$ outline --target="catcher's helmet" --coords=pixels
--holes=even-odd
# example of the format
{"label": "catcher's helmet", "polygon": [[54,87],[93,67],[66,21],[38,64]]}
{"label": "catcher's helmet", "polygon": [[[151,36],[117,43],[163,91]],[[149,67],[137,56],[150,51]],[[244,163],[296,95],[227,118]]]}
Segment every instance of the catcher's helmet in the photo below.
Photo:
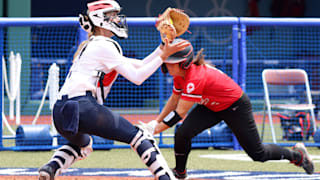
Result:
{"label": "catcher's helmet", "polygon": [[[192,65],[193,61],[193,55],[194,55],[193,51],[193,47],[190,42],[190,45],[188,46],[184,49],[175,53],[167,58],[163,63],[174,64],[179,63],[181,68],[185,70],[189,68]],[[174,44],[182,41],[184,39],[179,38],[177,38],[173,40],[172,44]],[[167,71],[165,64],[163,64],[161,67],[163,72],[166,73]]]}
{"label": "catcher's helmet", "polygon": [[121,11],[121,7],[120,6],[116,1],[112,0],[99,0],[87,4],[88,8],[88,14],[90,22],[95,26],[103,28],[109,30],[115,34],[118,38],[127,38],[128,36],[128,29],[125,15],[118,15],[119,21],[115,22],[113,18],[109,16],[106,16],[106,13],[111,12],[115,12],[119,13]]}

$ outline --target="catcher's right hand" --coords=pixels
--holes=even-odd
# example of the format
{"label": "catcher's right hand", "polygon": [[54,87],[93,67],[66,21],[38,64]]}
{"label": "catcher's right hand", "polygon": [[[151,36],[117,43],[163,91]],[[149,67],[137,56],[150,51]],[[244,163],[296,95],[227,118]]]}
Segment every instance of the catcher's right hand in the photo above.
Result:
{"label": "catcher's right hand", "polygon": [[163,14],[158,17],[156,24],[157,30],[160,32],[162,41],[164,42],[164,39],[167,38],[169,39],[169,42],[171,42],[177,37],[183,34],[188,28],[190,23],[189,18],[189,16],[179,9],[168,7]]}

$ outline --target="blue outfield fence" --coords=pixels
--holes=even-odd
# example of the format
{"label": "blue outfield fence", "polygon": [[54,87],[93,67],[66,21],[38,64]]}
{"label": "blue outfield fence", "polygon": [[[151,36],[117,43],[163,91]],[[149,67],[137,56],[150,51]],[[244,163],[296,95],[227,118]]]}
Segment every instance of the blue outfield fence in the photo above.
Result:
{"label": "blue outfield fence", "polygon": [[[263,109],[263,90],[261,76],[262,70],[266,68],[303,68],[308,72],[312,91],[317,106],[320,102],[319,63],[319,33],[320,19],[284,19],[262,18],[210,17],[192,17],[189,30],[192,33],[186,33],[181,37],[191,41],[196,52],[204,47],[207,61],[213,64],[234,79],[248,94],[252,100],[254,112],[259,130],[261,130],[261,113]],[[73,55],[79,43],[87,38],[87,34],[79,27],[77,17],[67,18],[0,18],[0,51],[6,63],[7,74],[1,73],[2,80],[8,75],[9,83],[15,81],[10,79],[10,54],[20,54],[22,60],[20,98],[21,105],[15,109],[21,113],[21,122],[17,121],[17,115],[10,120],[10,110],[13,106],[9,102],[8,92],[3,84],[1,90],[3,95],[1,104],[3,116],[0,131],[0,150],[42,150],[55,148],[66,142],[63,138],[54,132],[52,125],[49,95],[45,94],[49,67],[55,62],[59,68],[59,87],[63,84],[66,75],[72,63]],[[135,85],[120,76],[116,81],[107,99],[106,105],[132,122],[137,124],[140,119],[146,122],[153,119],[161,110],[171,93],[173,79],[159,70],[140,86]],[[127,19],[129,30],[129,39],[118,41],[122,47],[125,56],[133,58],[142,59],[155,49],[160,42],[160,36],[154,25],[157,18],[140,18],[132,17]],[[239,145],[228,129],[222,123],[205,131],[194,138],[192,144],[194,148],[226,148],[241,149]],[[173,148],[173,136],[175,129],[171,128],[157,137],[161,148]],[[130,146],[115,142],[96,138],[95,149],[127,148]],[[296,142],[282,140],[280,123],[276,123],[278,144],[289,146]],[[48,124],[50,128],[50,137],[45,142],[41,135]],[[320,140],[315,143],[312,137],[305,143],[309,146],[320,146]],[[264,138],[265,143],[271,142],[268,126],[266,128]],[[38,117],[36,112],[41,112]]]}

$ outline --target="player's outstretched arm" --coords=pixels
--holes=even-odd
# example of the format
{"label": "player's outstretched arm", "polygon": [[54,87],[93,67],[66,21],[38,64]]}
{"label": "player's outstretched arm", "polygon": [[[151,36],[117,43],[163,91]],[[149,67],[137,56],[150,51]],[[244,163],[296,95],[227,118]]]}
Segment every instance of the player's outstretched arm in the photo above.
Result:
{"label": "player's outstretched arm", "polygon": [[174,44],[169,44],[167,39],[164,46],[163,46],[161,55],[156,57],[155,60],[151,61],[143,66],[139,68],[137,68],[130,63],[125,63],[121,64],[116,67],[115,66],[116,71],[126,78],[127,79],[137,85],[141,85],[146,79],[150,77],[150,75],[154,73],[160,66],[163,62],[165,60],[171,55],[177,52],[182,50],[190,45],[191,44],[187,41],[182,41],[178,43]]}
{"label": "player's outstretched arm", "polygon": [[159,123],[155,125],[153,133],[155,134],[159,133],[173,126],[185,117],[187,113],[191,108],[194,104],[194,102],[181,99],[180,100],[180,95],[172,94],[163,110],[156,120]]}
{"label": "player's outstretched arm", "polygon": [[155,60],[156,58],[157,57],[161,55],[162,53],[162,49],[161,51],[160,46],[158,46],[155,50],[146,57],[143,59],[142,60],[138,59],[128,58],[126,57],[129,63],[130,62],[135,68],[139,68],[147,64],[151,61]]}

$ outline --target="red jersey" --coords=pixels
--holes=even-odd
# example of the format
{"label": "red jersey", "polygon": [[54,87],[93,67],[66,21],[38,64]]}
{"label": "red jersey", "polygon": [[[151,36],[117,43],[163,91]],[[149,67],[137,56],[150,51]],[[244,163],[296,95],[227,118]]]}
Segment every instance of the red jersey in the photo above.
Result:
{"label": "red jersey", "polygon": [[204,105],[208,108],[216,112],[224,110],[231,106],[232,104],[240,98],[243,92],[239,85],[235,82],[227,75],[214,67],[207,65],[203,65],[197,66],[193,64],[186,72],[185,77],[177,76],[174,77],[174,82],[173,93],[182,96],[179,98],[189,101],[198,102],[196,103]]}

